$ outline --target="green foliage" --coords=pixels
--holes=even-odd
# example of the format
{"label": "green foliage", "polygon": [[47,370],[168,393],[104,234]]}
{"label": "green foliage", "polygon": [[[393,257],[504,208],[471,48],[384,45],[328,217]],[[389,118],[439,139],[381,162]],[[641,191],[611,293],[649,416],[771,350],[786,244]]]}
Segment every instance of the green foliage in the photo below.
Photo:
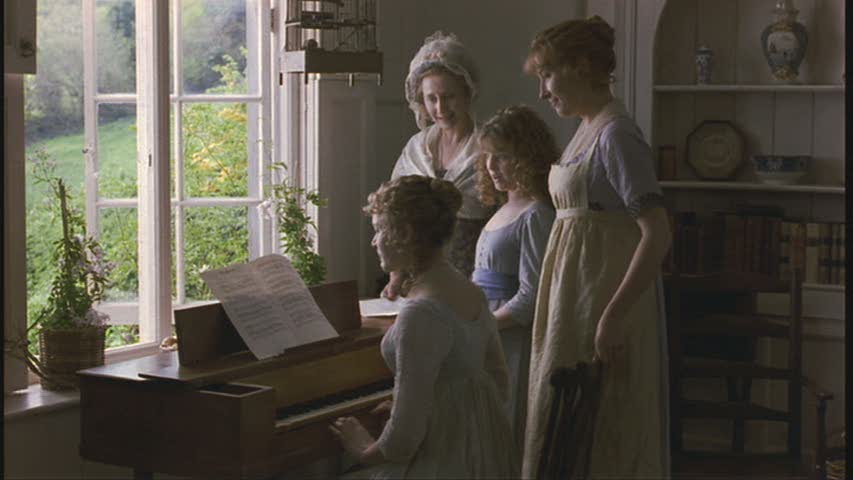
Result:
{"label": "green foliage", "polygon": [[324,280],[326,272],[325,259],[313,250],[313,241],[309,230],[313,229],[316,233],[316,225],[305,209],[304,205],[311,204],[321,208],[327,204],[326,200],[315,190],[310,191],[303,188],[291,185],[289,179],[283,174],[286,170],[286,166],[282,163],[276,163],[272,166],[274,171],[281,175],[282,181],[269,186],[271,200],[267,205],[272,207],[278,223],[278,227],[284,253],[289,257],[294,268],[307,285],[315,285],[320,283]]}
{"label": "green foliage", "polygon": [[112,325],[105,331],[105,348],[110,348],[139,343],[139,329],[138,325]]}
{"label": "green foliage", "polygon": [[215,298],[201,279],[201,274],[204,270],[220,268],[236,263],[248,261],[248,211],[246,207],[213,207],[190,209],[186,215],[186,241],[184,250],[185,260],[185,290],[187,299],[198,300],[207,300]]}
{"label": "green foliage", "polygon": [[[209,196],[246,196],[248,192],[247,131],[248,120],[246,104],[215,104],[193,103],[186,107],[183,118],[184,139],[184,157],[186,164],[186,173],[185,178],[187,195],[196,197]],[[210,89],[205,93],[213,94],[226,92],[241,88],[246,82],[244,75],[238,69],[238,63],[230,57],[226,55],[224,64],[215,68],[222,78],[222,85]]]}
{"label": "green foliage", "polygon": [[[182,75],[185,91],[192,93],[205,92],[222,80],[215,67],[221,64],[227,55],[240,61],[237,71],[244,71],[246,63],[245,56],[239,51],[246,41],[246,21],[245,2],[213,2],[206,0],[182,0],[180,4],[183,34],[181,39],[183,55],[183,68]],[[228,90],[227,93],[246,93],[247,90]]]}
{"label": "green foliage", "polygon": [[92,309],[93,304],[103,299],[104,289],[108,283],[108,276],[114,265],[106,261],[100,245],[94,238],[86,236],[83,215],[69,204],[70,193],[64,179],[53,175],[54,167],[45,151],[37,151],[34,155],[34,177],[39,182],[47,185],[58,204],[53,207],[58,210],[61,221],[61,236],[53,242],[54,252],[52,259],[56,269],[45,305],[32,325],[44,329],[72,328],[91,325],[103,325],[105,318]]}
{"label": "green foliage", "polygon": [[[25,76],[25,113],[28,143],[78,131],[83,125],[83,41],[82,2],[78,0],[50,0],[37,2],[37,65],[38,75]],[[180,42],[182,49],[183,69],[181,73],[186,93],[202,93],[220,84],[221,76],[216,67],[225,63],[227,57],[239,60],[238,72],[245,70],[246,61],[240,50],[246,45],[246,5],[241,2],[213,2],[206,0],[181,0],[179,4],[182,11],[181,38],[171,40]],[[103,93],[133,93],[135,89],[135,17],[133,0],[95,1],[98,70],[98,92]],[[116,112],[99,113],[102,124],[121,117]],[[227,93],[247,93],[243,84],[240,88]]]}

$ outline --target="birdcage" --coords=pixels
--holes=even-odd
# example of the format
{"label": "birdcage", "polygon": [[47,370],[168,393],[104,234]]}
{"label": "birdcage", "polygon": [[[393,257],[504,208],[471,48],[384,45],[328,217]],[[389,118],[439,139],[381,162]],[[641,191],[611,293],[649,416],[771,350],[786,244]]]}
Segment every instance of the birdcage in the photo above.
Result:
{"label": "birdcage", "polygon": [[285,73],[337,73],[350,74],[350,82],[356,73],[377,74],[381,83],[382,65],[382,54],[377,50],[376,29],[377,0],[288,0],[285,24],[285,47],[282,53],[281,63]]}

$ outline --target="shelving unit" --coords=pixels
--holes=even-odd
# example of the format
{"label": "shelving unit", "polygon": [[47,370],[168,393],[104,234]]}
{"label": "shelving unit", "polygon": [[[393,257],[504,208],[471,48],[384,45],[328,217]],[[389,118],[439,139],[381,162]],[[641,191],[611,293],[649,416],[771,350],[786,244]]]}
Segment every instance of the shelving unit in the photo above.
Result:
{"label": "shelving unit", "polygon": [[[625,99],[656,155],[660,145],[676,146],[676,174],[672,181],[662,181],[667,206],[674,211],[692,211],[702,214],[736,211],[740,205],[780,206],[788,219],[820,223],[845,222],[845,98],[845,10],[850,3],[842,0],[793,0],[809,36],[805,60],[800,67],[800,85],[782,85],[775,82],[761,49],[761,31],[774,20],[772,12],[777,0],[638,0],[633,45],[627,76],[635,83]],[[837,405],[845,405],[843,360],[844,352],[845,285],[804,283],[803,312],[805,323],[804,373],[836,394]],[[728,181],[706,181],[698,177],[684,159],[687,135],[705,120],[730,121],[745,137],[743,164]],[[809,155],[812,160],[809,174],[801,180],[803,184],[782,186],[759,184],[749,158],[756,154]],[[747,450],[778,452],[786,435],[785,426],[775,425],[760,428],[747,424]],[[731,434],[714,421],[696,420],[689,435],[693,444],[711,448]],[[714,66],[710,85],[696,85],[695,51],[702,44],[714,50]],[[755,398],[770,408],[784,407],[787,393],[775,383],[767,382],[755,386]],[[696,398],[726,398],[719,381],[686,384],[687,394]],[[758,309],[765,314],[785,314],[788,307],[785,295],[758,295]],[[777,364],[787,359],[787,349],[772,342],[759,343],[758,356],[765,364]],[[836,428],[844,423],[843,410],[835,406],[827,410],[827,424]],[[804,452],[814,451],[814,436],[805,436]],[[816,430],[813,423],[804,427],[805,432]]]}
{"label": "shelving unit", "polygon": [[[805,60],[800,67],[799,84],[781,84],[773,78],[760,47],[760,32],[773,21],[774,0],[734,0],[723,2],[708,2],[704,0],[666,1],[657,23],[656,41],[653,51],[653,74],[650,135],[654,152],[662,145],[675,145],[678,162],[678,181],[702,181],[685,161],[685,138],[702,120],[719,120],[731,122],[745,137],[744,163],[731,181],[756,183],[757,179],[748,159],[757,154],[813,156],[811,171],[797,188],[776,189],[756,186],[730,187],[710,187],[699,184],[684,184],[677,186],[680,196],[693,187],[704,192],[717,189],[731,190],[743,195],[753,192],[836,193],[845,171],[844,138],[844,33],[842,1],[795,0],[796,7],[800,10],[798,20],[806,26],[809,36]],[[708,45],[715,53],[710,84],[696,85],[694,57],[698,45]]]}
{"label": "shelving unit", "polygon": [[[761,51],[759,39],[761,30],[772,21],[773,0],[734,0],[712,4],[704,0],[665,1],[657,23],[656,42],[652,51],[653,69],[650,140],[654,151],[663,145],[675,145],[677,162],[675,179],[660,182],[671,211],[693,211],[699,213],[736,211],[745,205],[771,205],[783,208],[787,220],[805,223],[844,223],[845,168],[844,129],[843,41],[843,2],[836,0],[820,4],[813,0],[796,0],[796,7],[800,9],[799,21],[805,24],[809,35],[809,44],[798,84],[781,84],[774,79]],[[686,160],[686,138],[695,127],[708,120],[729,121],[745,138],[743,161],[733,177],[725,181],[701,179]],[[802,184],[776,185],[759,182],[749,158],[759,154],[811,156],[810,169]],[[714,68],[710,84],[695,84],[694,52],[701,43],[714,49]],[[830,295],[845,291],[842,285],[807,283],[803,289]]]}

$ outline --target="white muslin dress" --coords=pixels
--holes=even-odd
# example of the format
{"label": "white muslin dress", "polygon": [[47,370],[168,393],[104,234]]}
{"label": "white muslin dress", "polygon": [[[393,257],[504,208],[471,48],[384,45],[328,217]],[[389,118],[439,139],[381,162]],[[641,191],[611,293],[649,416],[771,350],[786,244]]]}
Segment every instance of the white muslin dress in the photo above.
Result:
{"label": "white muslin dress", "polygon": [[518,478],[520,467],[509,419],[504,407],[508,392],[507,371],[494,318],[484,300],[480,315],[475,319],[463,319],[444,303],[431,298],[409,299],[381,342],[382,355],[395,375],[393,404],[390,416],[378,440],[379,448],[388,462],[347,474],[345,478],[397,479],[410,478],[476,479],[481,478]]}

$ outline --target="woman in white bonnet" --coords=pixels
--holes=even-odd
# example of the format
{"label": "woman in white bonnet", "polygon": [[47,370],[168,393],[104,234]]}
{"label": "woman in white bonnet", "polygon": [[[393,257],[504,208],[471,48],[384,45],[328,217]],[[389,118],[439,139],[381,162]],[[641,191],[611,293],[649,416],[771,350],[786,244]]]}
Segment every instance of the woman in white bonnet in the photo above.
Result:
{"label": "woman in white bonnet", "polygon": [[[479,201],[476,186],[475,164],[482,153],[475,136],[477,128],[470,107],[478,92],[479,77],[471,55],[455,35],[438,31],[427,38],[411,62],[405,84],[405,96],[421,130],[410,139],[404,148],[392,172],[391,180],[406,175],[421,175],[450,181],[463,194],[463,203],[458,215],[458,221],[448,249],[450,263],[465,276],[470,278],[474,265],[474,254],[479,234],[492,212],[491,208],[485,206]],[[381,294],[392,299],[398,297],[403,279],[399,272],[391,272],[389,282]]]}

